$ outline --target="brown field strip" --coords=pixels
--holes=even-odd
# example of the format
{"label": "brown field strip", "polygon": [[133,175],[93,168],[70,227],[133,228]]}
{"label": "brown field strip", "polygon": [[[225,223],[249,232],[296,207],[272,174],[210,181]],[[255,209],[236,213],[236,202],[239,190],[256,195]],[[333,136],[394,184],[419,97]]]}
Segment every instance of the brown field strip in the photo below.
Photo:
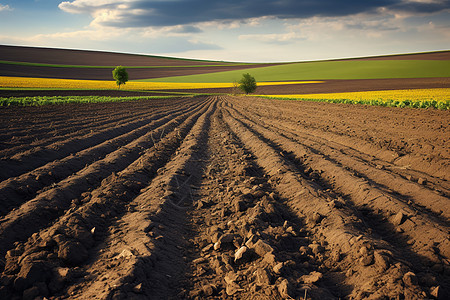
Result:
{"label": "brown field strip", "polygon": [[449,185],[450,163],[448,111],[407,109],[308,102],[280,101],[228,96],[199,96],[191,98],[35,107],[0,107],[0,299],[40,298],[55,299],[259,299],[444,299],[450,291]]}
{"label": "brown field strip", "polygon": [[[0,45],[0,60],[49,64],[72,65],[101,66],[113,66],[117,65],[130,66],[169,66],[210,65],[213,63],[209,61],[184,60],[182,59],[173,59],[161,57],[108,52],[75,50],[50,48],[25,47]],[[214,62],[214,64],[222,64],[219,62]]]}
{"label": "brown field strip", "polygon": [[[35,66],[4,64],[0,63],[0,76],[24,77],[45,78],[71,79],[90,80],[112,80],[112,72],[114,68],[71,68],[57,67]],[[166,77],[190,75],[211,73],[262,67],[272,66],[273,64],[257,64],[253,65],[232,65],[196,67],[166,67],[144,68],[127,68],[130,80],[135,80]]]}

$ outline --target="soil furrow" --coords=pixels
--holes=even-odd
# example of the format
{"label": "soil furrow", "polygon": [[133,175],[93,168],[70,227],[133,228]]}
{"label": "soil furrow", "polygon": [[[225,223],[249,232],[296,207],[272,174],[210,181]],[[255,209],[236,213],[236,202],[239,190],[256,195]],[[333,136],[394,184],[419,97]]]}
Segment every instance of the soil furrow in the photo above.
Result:
{"label": "soil furrow", "polygon": [[[363,174],[368,179],[376,182],[392,190],[409,198],[413,198],[419,204],[431,208],[434,212],[439,214],[448,211],[438,207],[444,202],[446,202],[446,196],[450,195],[450,184],[445,181],[437,179],[426,174],[414,172],[409,172],[406,169],[402,172],[398,172],[399,168],[389,162],[377,159],[371,154],[367,154],[337,142],[332,139],[328,139],[316,135],[310,132],[302,131],[298,130],[298,126],[291,123],[287,120],[279,120],[277,121],[265,119],[263,123],[272,127],[286,135],[297,140],[301,140],[304,145],[322,153],[332,157],[347,167],[352,166],[356,172]],[[424,202],[424,198],[437,199]],[[258,118],[261,122],[264,119]]]}
{"label": "soil furrow", "polygon": [[337,104],[332,105],[333,109],[327,109],[328,105],[298,101],[284,101],[264,100],[258,101],[255,106],[246,99],[241,99],[234,104],[252,111],[252,114],[258,114],[263,118],[291,123],[297,130],[306,132],[335,141],[395,165],[396,168],[406,168],[428,174],[428,176],[442,178],[448,180],[450,172],[450,152],[446,143],[450,136],[446,129],[448,116],[448,111],[431,110],[419,112],[414,109],[376,108],[368,106],[356,106]]}
{"label": "soil furrow", "polygon": [[[137,113],[129,112],[126,115],[118,113],[117,116],[112,115],[106,117],[106,120],[99,122],[95,114],[87,117],[88,122],[85,122],[83,118],[77,118],[65,126],[66,130],[60,130],[54,129],[52,123],[36,127],[41,129],[46,134],[33,133],[31,132],[26,134],[31,136],[31,140],[27,141],[23,141],[15,136],[13,136],[14,140],[14,144],[18,146],[8,145],[8,148],[0,152],[4,161],[12,160],[13,161],[22,159],[28,155],[35,154],[37,148],[42,151],[49,148],[60,147],[71,140],[83,139],[94,135],[94,129],[97,133],[108,133],[109,128],[123,126],[144,120],[153,114],[160,113],[168,108],[160,110],[156,109],[150,105],[141,112],[139,109]],[[79,123],[82,123],[81,128]],[[34,126],[30,126],[32,129]]]}
{"label": "soil furrow", "polygon": [[59,105],[29,108],[25,107],[6,109],[2,108],[2,113],[12,122],[6,123],[0,122],[0,134],[20,134],[22,131],[33,135],[46,132],[41,129],[49,125],[48,119],[51,119],[52,127],[63,130],[68,130],[67,123],[77,121],[77,124],[88,124],[94,121],[100,121],[110,119],[116,119],[125,117],[136,114],[137,111],[148,110],[149,108],[162,109],[170,107],[174,105],[180,105],[187,99],[174,99],[172,103],[168,103],[164,100],[150,100],[127,102],[129,108],[133,107],[136,111],[125,111],[121,109],[122,103],[116,103],[119,109],[112,111],[104,110],[106,105],[103,103],[95,103],[85,106],[82,104],[64,104],[62,107]]}
{"label": "soil furrow", "polygon": [[[4,138],[0,146],[10,151],[28,148],[15,156],[24,158],[14,170],[0,169],[0,212],[8,213],[0,218],[0,299],[309,299],[447,299],[450,292],[449,226],[448,201],[450,190],[447,174],[450,160],[448,111],[403,109],[223,96],[114,103],[0,108],[0,135]],[[1,160],[2,166],[14,167],[10,160]],[[86,133],[90,122],[93,133]]]}
{"label": "soil furrow", "polygon": [[0,152],[1,156],[6,158],[13,155],[18,152],[23,152],[32,147],[44,146],[62,139],[67,138],[75,134],[85,134],[95,127],[106,127],[113,122],[125,122],[134,116],[130,113],[127,117],[120,113],[103,116],[97,114],[88,116],[81,118],[78,116],[69,120],[61,118],[61,122],[57,122],[53,121],[49,124],[43,124],[40,122],[24,122],[27,123],[21,131],[9,129],[7,135],[3,136],[3,140],[7,140],[7,143],[3,143],[3,148]]}
{"label": "soil furrow", "polygon": [[[332,159],[326,156],[311,151],[306,148],[300,143],[291,140],[285,137],[280,133],[273,132],[255,123],[250,123],[242,114],[236,117],[245,124],[269,140],[279,145],[280,150],[284,150],[294,155],[296,160],[316,171],[315,175],[322,177],[333,186],[337,187],[341,193],[348,195],[351,200],[357,206],[375,212],[383,217],[386,222],[391,224],[394,230],[400,228],[414,243],[413,249],[419,254],[434,263],[443,264],[439,256],[443,256],[447,260],[450,256],[450,242],[448,238],[448,227],[445,223],[439,226],[439,222],[413,209],[406,204],[391,196],[387,195],[375,187],[365,180],[354,176],[346,169],[334,164]],[[427,232],[426,236],[417,232]],[[238,114],[234,109],[233,113]],[[439,250],[436,254],[436,249]]]}
{"label": "soil furrow", "polygon": [[[204,154],[200,148],[204,141],[209,125],[211,115],[215,110],[216,103],[212,103],[207,111],[200,116],[170,161],[158,170],[158,175],[154,178],[149,186],[141,190],[139,194],[129,205],[128,213],[112,224],[105,239],[98,257],[83,267],[83,272],[89,280],[76,280],[67,288],[72,299],[82,299],[94,297],[98,299],[121,298],[149,298],[161,299],[175,297],[177,292],[178,279],[183,275],[184,265],[182,257],[183,233],[187,231],[185,214],[191,203],[191,186],[201,178]],[[96,271],[105,268],[109,271],[100,274]]]}
{"label": "soil furrow", "polygon": [[42,147],[36,147],[28,151],[16,154],[9,159],[0,160],[0,169],[4,170],[0,174],[0,180],[3,180],[9,177],[17,176],[34,169],[54,160],[63,158],[69,155],[91,147],[132,130],[147,124],[154,119],[153,112],[148,113],[149,118],[143,119],[133,119],[128,123],[116,126],[109,127],[99,131],[94,132],[93,130],[86,135],[76,136]]}
{"label": "soil furrow", "polygon": [[184,108],[167,112],[163,114],[157,114],[148,120],[151,123],[135,129],[90,148],[86,149],[60,160],[56,160],[30,172],[14,178],[10,178],[0,183],[0,216],[5,214],[18,205],[35,197],[38,190],[51,185],[67,177],[94,162],[104,159],[108,154],[137,139],[150,131],[155,130],[160,126],[162,126],[172,119],[181,115],[186,116],[198,106],[194,105],[187,109]]}
{"label": "soil furrow", "polygon": [[[224,119],[233,131],[254,154],[258,163],[277,184],[277,190],[282,197],[286,198],[293,211],[297,212],[302,217],[306,217],[313,228],[316,235],[323,235],[329,245],[329,250],[345,254],[340,266],[345,269],[345,277],[341,280],[354,288],[349,297],[363,298],[372,294],[390,296],[402,294],[407,298],[423,298],[427,296],[420,286],[403,286],[402,279],[411,270],[397,258],[401,255],[385,242],[369,235],[362,224],[355,218],[358,214],[344,205],[340,206],[328,199],[325,193],[317,186],[306,181],[294,171],[292,166],[280,155],[273,149],[267,145],[257,136],[251,132],[238,120],[227,113]],[[396,283],[392,284],[391,276],[395,278]],[[374,260],[378,256],[378,263]],[[391,263],[385,264],[388,260]]]}
{"label": "soil furrow", "polygon": [[307,293],[309,297],[324,299],[337,299],[342,292],[335,282],[324,279],[324,269],[320,266],[324,259],[324,252],[314,254],[311,250],[321,246],[320,241],[312,241],[306,232],[303,222],[294,215],[283,205],[283,201],[273,190],[263,171],[254,163],[253,156],[238,143],[236,138],[225,125],[220,113],[212,120],[213,124],[208,141],[209,159],[204,178],[194,197],[196,201],[194,209],[190,211],[191,226],[196,229],[192,244],[188,252],[189,270],[183,290],[178,296],[185,299],[207,298],[212,299],[280,299],[303,296]]}
{"label": "soil furrow", "polygon": [[[0,220],[0,230],[1,244],[0,253],[3,254],[10,248],[13,242],[23,240],[33,233],[37,229],[41,228],[62,214],[72,203],[75,204],[82,200],[85,196],[82,192],[88,192],[104,179],[113,174],[124,169],[136,160],[146,149],[155,147],[159,151],[164,151],[164,146],[173,134],[180,139],[186,134],[188,129],[192,126],[196,118],[207,108],[202,108],[201,111],[191,114],[182,124],[178,124],[180,120],[174,119],[165,125],[167,127],[149,133],[137,141],[134,141],[132,147],[123,147],[107,156],[104,160],[96,162],[78,173],[62,181],[55,187],[47,191],[42,192],[34,199],[24,204],[18,209],[11,212]],[[162,138],[154,145],[150,135],[161,136]],[[173,132],[169,137],[169,132]]]}
{"label": "soil furrow", "polygon": [[[15,276],[14,289],[23,290],[36,283],[27,281],[18,286],[16,281],[20,281],[20,269],[39,264],[39,259],[30,254],[40,251],[40,255],[54,253],[54,257],[46,262],[46,267],[53,270],[51,278],[47,278],[45,283],[52,294],[58,294],[69,285],[67,293],[71,298],[76,297],[77,288],[71,287],[68,281],[74,280],[87,285],[95,274],[90,274],[79,268],[69,274],[61,275],[68,267],[83,266],[89,258],[98,260],[98,255],[104,255],[105,251],[97,252],[98,246],[103,244],[107,238],[107,230],[115,218],[119,218],[115,230],[113,227],[111,234],[116,236],[118,231],[122,231],[124,223],[119,220],[126,210],[127,205],[139,194],[141,189],[148,185],[159,169],[169,161],[178,145],[182,142],[185,136],[190,136],[194,125],[192,124],[182,129],[181,135],[175,132],[170,133],[160,145],[160,151],[155,146],[149,149],[134,163],[121,172],[113,175],[99,188],[95,190],[86,197],[84,205],[76,207],[70,210],[51,227],[40,232],[36,237],[32,238],[25,244],[15,247],[23,250],[21,256],[7,257],[5,273]],[[87,291],[81,293],[81,298],[99,298],[100,290],[96,289],[92,294]],[[129,211],[133,211],[134,201],[128,207]],[[191,118],[194,123],[198,115],[192,114]],[[120,270],[118,274],[123,275],[124,270]],[[106,284],[100,279],[99,284]],[[206,115],[204,108],[201,114]],[[127,253],[126,260],[130,258]],[[112,259],[119,259],[122,257],[116,257]],[[22,257],[28,257],[27,261]],[[107,262],[111,262],[111,256]],[[44,249],[40,246],[46,245]]]}

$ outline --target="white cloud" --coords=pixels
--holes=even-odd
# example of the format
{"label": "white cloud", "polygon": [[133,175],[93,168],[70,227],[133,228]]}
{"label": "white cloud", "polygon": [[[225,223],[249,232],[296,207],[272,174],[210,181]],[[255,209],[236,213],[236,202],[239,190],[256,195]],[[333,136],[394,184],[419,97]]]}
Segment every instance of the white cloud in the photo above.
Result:
{"label": "white cloud", "polygon": [[287,43],[295,41],[305,39],[303,38],[305,37],[298,33],[291,31],[292,32],[276,34],[278,33],[270,34],[252,34],[240,35],[239,38],[241,40],[252,40],[267,43]]}
{"label": "white cloud", "polygon": [[71,2],[67,1],[62,2],[57,6],[63,11],[71,13],[94,13],[98,10],[111,9],[120,9],[125,10],[129,8],[129,6],[125,4],[128,2],[133,2],[136,0],[76,0]]}
{"label": "white cloud", "polygon": [[0,12],[3,11],[11,11],[14,9],[12,8],[8,5],[4,5],[0,4]]}

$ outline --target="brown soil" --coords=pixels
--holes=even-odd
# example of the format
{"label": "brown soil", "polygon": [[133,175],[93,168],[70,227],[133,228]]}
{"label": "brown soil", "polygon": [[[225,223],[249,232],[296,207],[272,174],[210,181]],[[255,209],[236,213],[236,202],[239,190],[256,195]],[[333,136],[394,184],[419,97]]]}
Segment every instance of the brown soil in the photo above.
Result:
{"label": "brown soil", "polygon": [[361,60],[450,60],[450,51],[446,50],[448,51],[440,51],[425,53],[418,53],[406,54],[394,55],[378,56],[372,57],[356,58],[354,59]]}
{"label": "brown soil", "polygon": [[[129,66],[178,66],[183,65],[187,66],[192,65],[212,65],[211,61],[203,61],[176,59],[164,58],[164,57],[129,54],[97,51],[75,50],[64,49],[31,47],[11,46],[0,45],[0,60],[37,63],[50,64],[76,65],[99,66],[114,66],[118,65]],[[220,64],[223,62],[215,62],[212,64]]]}
{"label": "brown soil", "polygon": [[[112,80],[112,74],[113,68],[67,68],[53,67],[31,66],[4,64],[0,64],[0,76],[28,77],[47,78],[77,79],[86,80]],[[225,66],[203,67],[195,67],[189,68],[185,67],[155,68],[146,68],[142,69],[138,68],[128,68],[127,70],[130,80],[134,80],[165,77],[178,76],[201,74],[227,71],[269,66],[266,64],[261,64],[259,65],[245,65]]]}
{"label": "brown soil", "polygon": [[404,109],[307,102],[260,100],[226,96],[116,103],[0,108],[0,299],[173,299],[446,299],[450,290],[449,185],[449,111]]}

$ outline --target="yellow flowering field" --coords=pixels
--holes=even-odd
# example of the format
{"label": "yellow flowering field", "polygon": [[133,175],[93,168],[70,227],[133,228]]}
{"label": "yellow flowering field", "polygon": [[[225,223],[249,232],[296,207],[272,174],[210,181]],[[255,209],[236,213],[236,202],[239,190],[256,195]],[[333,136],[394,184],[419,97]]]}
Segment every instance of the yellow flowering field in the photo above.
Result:
{"label": "yellow flowering field", "polygon": [[411,107],[422,108],[433,107],[441,109],[450,109],[450,88],[435,88],[433,89],[416,89],[394,90],[371,91],[339,93],[317,94],[276,95],[272,95],[268,96],[264,95],[260,95],[261,97],[283,99],[320,101],[336,103],[343,103],[364,104],[385,106],[406,107]]}
{"label": "yellow flowering field", "polygon": [[[10,77],[0,76],[0,88],[40,88],[63,89],[117,89],[116,81],[88,80],[58,79],[48,78],[38,78]],[[233,83],[186,83],[164,82],[140,82],[128,81],[123,87],[123,89],[132,90],[160,90],[183,89],[223,88],[233,87]],[[260,86],[271,85],[294,84],[319,83],[322,81],[298,81],[296,82],[262,82],[257,84]]]}
{"label": "yellow flowering field", "polygon": [[430,100],[441,101],[450,100],[450,88],[436,88],[432,89],[416,89],[394,90],[369,91],[359,92],[336,93],[316,94],[307,94],[285,95],[271,95],[272,97],[283,98],[298,98],[321,99],[338,99],[361,100],[406,100],[417,101]]}

